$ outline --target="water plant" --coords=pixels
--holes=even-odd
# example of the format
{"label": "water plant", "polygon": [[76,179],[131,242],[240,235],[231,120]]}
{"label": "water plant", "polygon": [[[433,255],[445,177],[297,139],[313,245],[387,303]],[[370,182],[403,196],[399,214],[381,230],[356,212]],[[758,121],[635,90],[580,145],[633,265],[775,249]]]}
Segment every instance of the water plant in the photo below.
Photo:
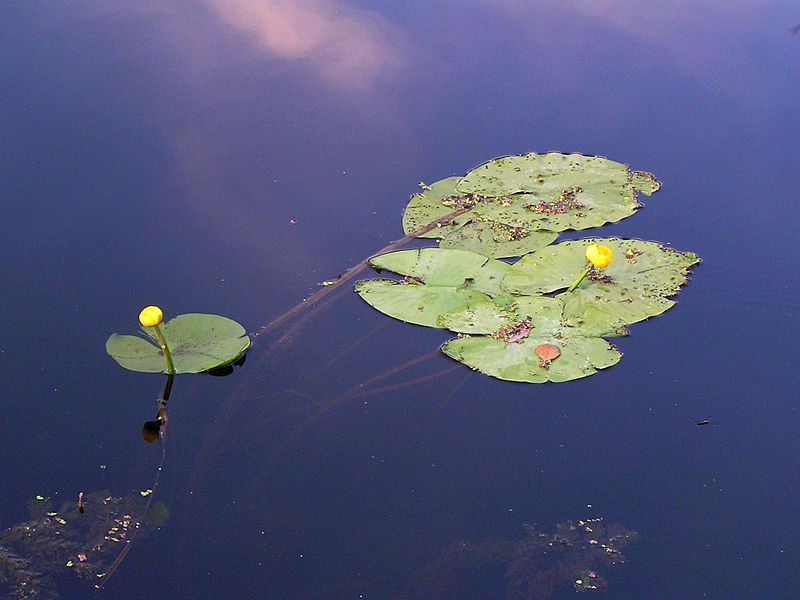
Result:
{"label": "water plant", "polygon": [[[687,280],[690,267],[700,262],[696,254],[669,249],[656,242],[610,238],[591,238],[550,245],[562,230],[594,227],[626,218],[640,208],[636,191],[649,195],[660,189],[653,175],[601,157],[553,153],[495,158],[460,177],[451,177],[426,186],[408,202],[403,220],[404,230],[417,230],[425,219],[441,219],[438,225],[415,237],[438,238],[440,247],[397,251],[373,257],[368,263],[378,270],[395,272],[401,279],[381,278],[357,282],[355,290],[367,303],[387,315],[414,324],[445,329],[459,334],[440,348],[444,354],[486,374],[505,380],[534,383],[567,381],[590,375],[619,362],[622,354],[604,338],[628,335],[626,326],[660,314],[676,304],[671,298]],[[454,208],[464,211],[442,223],[441,218]],[[513,264],[498,259],[523,256]]]}
{"label": "water plant", "polygon": [[140,311],[139,320],[143,337],[113,334],[107,339],[106,350],[120,365],[129,370],[143,372],[175,374],[204,372],[226,366],[240,359],[252,343],[240,323],[218,315],[193,313],[179,315],[162,324],[163,312],[158,306],[149,306]]}
{"label": "water plant", "polygon": [[[627,325],[661,314],[676,303],[671,299],[687,281],[689,268],[701,261],[693,252],[679,252],[655,242],[609,238],[574,240],[551,245],[562,231],[592,228],[630,217],[641,207],[636,194],[652,195],[661,185],[650,173],[630,170],[627,165],[601,157],[552,152],[499,157],[482,164],[461,177],[450,177],[425,186],[410,199],[403,216],[404,236],[369,259],[362,260],[334,280],[326,281],[324,288],[258,330],[252,337],[264,334],[311,307],[323,297],[370,266],[399,274],[401,280],[384,278],[359,281],[354,288],[373,308],[409,323],[449,330],[459,335],[441,347],[443,354],[499,379],[534,383],[567,381],[593,374],[618,362],[622,354],[604,338],[627,335]],[[183,314],[161,325],[163,315],[158,307],[147,307],[139,317],[146,337],[112,335],[106,345],[108,353],[123,367],[141,372],[196,373],[231,364],[242,356],[252,342],[239,323],[215,315]],[[437,238],[439,247],[399,251],[404,244],[418,238]],[[514,264],[501,259],[522,256]]]}

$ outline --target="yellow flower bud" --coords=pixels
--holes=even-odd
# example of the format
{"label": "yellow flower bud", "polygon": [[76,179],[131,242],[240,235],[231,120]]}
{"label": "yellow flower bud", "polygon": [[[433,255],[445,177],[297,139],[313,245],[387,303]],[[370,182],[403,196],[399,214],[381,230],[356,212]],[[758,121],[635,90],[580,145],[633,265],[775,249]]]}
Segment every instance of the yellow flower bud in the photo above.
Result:
{"label": "yellow flower bud", "polygon": [[612,259],[612,250],[604,245],[596,244],[590,244],[586,249],[585,257],[596,268],[601,269],[606,268],[610,263]]}
{"label": "yellow flower bud", "polygon": [[156,306],[148,306],[141,311],[139,317],[140,324],[145,327],[153,327],[161,323],[163,316],[162,310]]}

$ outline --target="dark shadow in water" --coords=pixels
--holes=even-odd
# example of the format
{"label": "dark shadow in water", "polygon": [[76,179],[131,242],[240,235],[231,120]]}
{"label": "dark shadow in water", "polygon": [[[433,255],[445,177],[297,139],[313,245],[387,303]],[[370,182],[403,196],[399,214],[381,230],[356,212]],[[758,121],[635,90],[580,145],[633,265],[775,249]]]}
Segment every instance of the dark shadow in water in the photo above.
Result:
{"label": "dark shadow in water", "polygon": [[152,505],[147,525],[134,515],[142,515],[148,500],[143,493],[135,493],[125,497],[113,497],[106,490],[81,495],[80,500],[65,502],[56,512],[52,499],[39,496],[29,502],[31,519],[0,532],[0,595],[4,598],[27,598],[46,599],[59,598],[57,582],[73,576],[86,579],[98,588],[121,548],[128,546],[135,533],[160,527],[169,518],[169,511],[163,503],[158,502]]}
{"label": "dark shadow in water", "polygon": [[[413,578],[414,597],[436,598],[476,597],[474,591],[465,587],[469,581],[496,581],[497,585],[505,588],[504,598],[511,600],[545,600],[572,590],[582,592],[604,589],[608,585],[602,572],[626,562],[620,549],[638,539],[638,534],[615,524],[606,524],[601,517],[557,524],[555,533],[544,532],[535,524],[524,524],[524,536],[518,540],[487,539],[480,542],[455,541]],[[492,597],[503,597],[499,590],[483,590]]]}
{"label": "dark shadow in water", "polygon": [[231,363],[227,365],[207,370],[206,373],[209,375],[216,377],[223,377],[231,375],[234,371],[234,367],[239,367],[243,366],[247,357],[246,353],[239,358]]}

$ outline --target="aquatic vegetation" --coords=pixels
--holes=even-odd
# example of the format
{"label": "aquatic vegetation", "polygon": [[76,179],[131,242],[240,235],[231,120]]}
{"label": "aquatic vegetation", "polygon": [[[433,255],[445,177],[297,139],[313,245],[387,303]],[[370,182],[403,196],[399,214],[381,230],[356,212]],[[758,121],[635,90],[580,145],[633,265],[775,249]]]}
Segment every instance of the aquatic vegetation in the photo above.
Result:
{"label": "aquatic vegetation", "polygon": [[[446,329],[459,334],[440,348],[444,354],[486,374],[505,380],[533,383],[562,382],[587,376],[617,363],[623,355],[604,338],[628,335],[626,326],[663,313],[676,303],[671,298],[687,282],[689,268],[701,261],[694,253],[677,251],[655,242],[614,238],[589,238],[550,245],[559,231],[592,227],[631,216],[639,207],[635,191],[650,195],[661,185],[648,173],[630,171],[626,166],[604,158],[552,153],[496,158],[460,177],[453,177],[432,184],[411,198],[404,215],[403,229],[419,231],[422,221],[447,217],[448,221],[417,236],[440,238],[440,247],[397,251],[372,257],[370,266],[402,275],[400,281],[386,278],[358,281],[355,291],[376,310],[409,323]],[[512,264],[497,258],[525,255]],[[465,210],[453,217],[453,209]]]}
{"label": "aquatic vegetation", "polygon": [[29,503],[31,519],[0,532],[0,597],[50,599],[59,598],[57,582],[62,577],[77,576],[98,585],[102,582],[117,556],[128,545],[134,533],[158,527],[169,518],[169,510],[160,502],[152,506],[147,524],[143,524],[136,515],[141,515],[147,499],[139,492],[126,497],[114,497],[104,491],[87,494],[81,493],[77,501],[64,502],[58,510],[54,510],[52,499],[39,495]]}
{"label": "aquatic vegetation", "polygon": [[[604,589],[608,586],[605,574],[610,568],[622,566],[627,561],[621,551],[624,547],[638,539],[638,534],[619,525],[606,523],[602,517],[559,523],[553,533],[544,531],[537,524],[524,524],[524,536],[516,540],[489,539],[478,542],[460,540],[450,545],[414,579],[417,596],[429,598],[452,598],[461,581],[482,572],[502,569],[504,586],[506,599],[543,599],[558,597],[571,589],[580,593]],[[503,597],[499,592],[492,597]]]}
{"label": "aquatic vegetation", "polygon": [[226,366],[240,359],[250,345],[250,339],[241,325],[230,319],[218,315],[194,313],[179,315],[162,324],[163,314],[159,307],[151,306],[144,309],[140,315],[142,331],[146,337],[112,334],[106,344],[106,351],[125,369],[142,372],[175,374],[204,372]]}
{"label": "aquatic vegetation", "polygon": [[[605,338],[627,335],[626,325],[660,314],[675,304],[670,298],[686,280],[689,267],[699,261],[694,254],[677,252],[654,242],[609,238],[569,241],[530,253],[514,264],[459,250],[432,248],[400,251],[372,258],[371,265],[403,276],[401,280],[381,279],[358,281],[355,289],[364,300],[379,311],[409,323],[447,329],[460,335],[441,346],[446,355],[488,375],[507,380],[535,383],[567,381],[589,375],[617,363],[622,356]],[[566,289],[578,266],[583,266],[586,248],[601,244],[620,259],[599,270],[591,263],[585,271],[588,279],[571,291],[562,291],[554,296],[545,295]],[[543,345],[554,347],[559,352],[544,360],[536,350]]]}
{"label": "aquatic vegetation", "polygon": [[544,154],[529,154],[496,158],[477,167],[462,177],[451,177],[423,187],[423,191],[411,197],[403,217],[403,228],[407,234],[465,204],[473,206],[470,211],[419,237],[440,239],[440,247],[468,250],[496,258],[518,256],[548,245],[556,239],[559,232],[571,229],[580,230],[618,221],[630,216],[642,206],[637,200],[637,191],[649,196],[661,186],[650,173],[631,171],[626,165],[601,157],[551,152]]}

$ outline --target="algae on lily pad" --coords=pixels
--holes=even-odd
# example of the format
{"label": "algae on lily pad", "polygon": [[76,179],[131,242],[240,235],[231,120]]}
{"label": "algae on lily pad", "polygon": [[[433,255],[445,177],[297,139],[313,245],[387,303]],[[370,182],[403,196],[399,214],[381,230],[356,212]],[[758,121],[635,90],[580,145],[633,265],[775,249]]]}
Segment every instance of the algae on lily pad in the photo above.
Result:
{"label": "algae on lily pad", "polygon": [[545,246],[555,240],[558,232],[570,229],[584,229],[618,221],[631,215],[641,206],[637,200],[637,190],[649,196],[661,186],[650,173],[629,170],[626,165],[601,157],[550,152],[545,154],[530,153],[525,155],[496,158],[474,169],[461,178],[451,177],[435,183],[412,197],[406,208],[403,220],[404,232],[408,234],[466,205],[472,209],[452,220],[451,224],[431,231],[422,236],[440,238],[441,247],[466,249],[497,258],[519,256]]}
{"label": "algae on lily pad", "polygon": [[676,304],[668,298],[677,293],[682,285],[686,283],[689,268],[701,261],[696,254],[667,248],[657,242],[611,238],[597,239],[592,238],[565,242],[530,253],[509,268],[501,286],[510,294],[544,294],[567,288],[575,278],[577,265],[583,264],[586,248],[591,244],[602,244],[611,249],[614,257],[609,266],[602,270],[592,270],[587,278],[573,291],[555,296],[564,302],[564,320],[575,327],[590,323],[602,329],[614,323],[631,324],[662,313]]}
{"label": "algae on lily pad", "polygon": [[[250,345],[250,339],[241,325],[235,321],[218,315],[190,313],[177,316],[163,324],[162,330],[173,360],[176,373],[197,373],[229,364],[241,357]],[[157,339],[151,328],[143,328],[146,338],[129,335],[112,334],[107,341],[106,350],[120,365],[129,370],[156,373],[166,372],[165,360]]]}

